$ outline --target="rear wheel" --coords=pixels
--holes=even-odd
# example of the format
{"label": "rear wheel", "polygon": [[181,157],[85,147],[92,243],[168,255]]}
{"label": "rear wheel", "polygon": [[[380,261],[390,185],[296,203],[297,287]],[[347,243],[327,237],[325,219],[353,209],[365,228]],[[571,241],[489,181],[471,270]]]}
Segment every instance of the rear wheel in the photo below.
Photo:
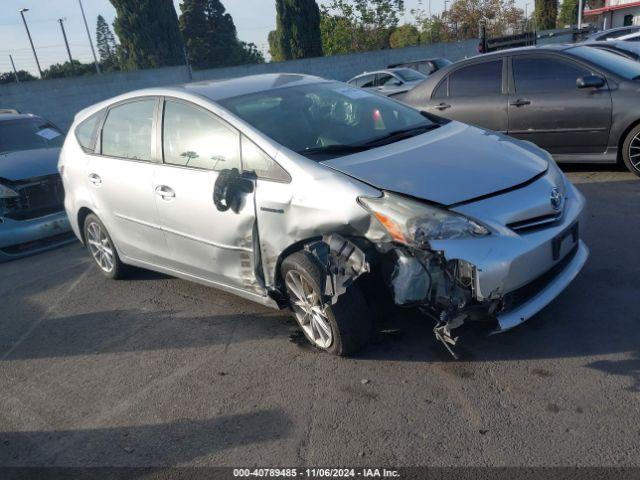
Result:
{"label": "rear wheel", "polygon": [[640,125],[637,125],[629,132],[623,144],[622,155],[623,160],[627,168],[633,173],[638,176],[640,176]]}
{"label": "rear wheel", "polygon": [[323,290],[325,274],[322,267],[310,253],[301,251],[291,255],[284,260],[282,266],[282,275],[292,311],[305,336],[311,344],[320,349],[336,355],[347,355],[355,352],[366,345],[369,341],[372,333],[372,318],[362,293],[357,284],[352,285],[345,293],[340,296],[336,304],[331,305],[323,301]]}
{"label": "rear wheel", "polygon": [[84,239],[88,250],[102,274],[111,279],[118,279],[123,277],[126,267],[120,260],[112,240],[103,224],[96,215],[90,214],[85,218],[84,229]]}

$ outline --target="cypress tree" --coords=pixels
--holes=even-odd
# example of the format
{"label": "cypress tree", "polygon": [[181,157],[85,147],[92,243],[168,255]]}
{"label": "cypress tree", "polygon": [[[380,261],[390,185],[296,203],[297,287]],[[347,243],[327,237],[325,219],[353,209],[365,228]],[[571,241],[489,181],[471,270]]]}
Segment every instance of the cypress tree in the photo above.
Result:
{"label": "cypress tree", "polygon": [[153,68],[183,64],[184,60],[183,46],[176,12],[171,0],[110,0],[116,11],[117,15],[114,24],[114,29],[120,40],[122,57],[121,61],[124,69],[134,69]]}
{"label": "cypress tree", "polygon": [[271,39],[278,46],[271,49],[276,52],[285,60],[322,56],[323,52],[320,25],[320,10],[315,0],[276,0],[277,23],[276,30]]}
{"label": "cypress tree", "polygon": [[96,34],[96,43],[101,63],[104,69],[109,70],[115,68],[117,61],[117,47],[114,34],[112,32],[108,24],[102,16],[98,15],[97,19]]}

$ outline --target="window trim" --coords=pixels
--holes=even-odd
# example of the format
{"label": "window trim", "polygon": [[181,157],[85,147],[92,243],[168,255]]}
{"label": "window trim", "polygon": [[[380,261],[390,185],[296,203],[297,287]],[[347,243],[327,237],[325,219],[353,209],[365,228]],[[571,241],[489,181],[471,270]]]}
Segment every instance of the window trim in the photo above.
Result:
{"label": "window trim", "polygon": [[[102,118],[99,124],[98,134],[96,138],[96,142],[95,151],[92,155],[100,157],[134,162],[148,164],[158,164],[157,151],[157,140],[156,136],[157,124],[157,115],[160,99],[157,95],[146,95],[127,99],[112,104],[104,109],[105,113]],[[152,118],[151,137],[151,155],[149,160],[142,160],[103,154],[102,152],[102,143],[103,131],[106,121],[111,110],[117,107],[128,104],[149,100],[155,100],[155,110]]]}
{"label": "window trim", "polygon": [[[498,57],[486,58],[463,64],[448,72],[447,76],[447,98],[464,98],[466,97],[453,97],[450,90],[451,76],[463,69],[483,64],[497,62],[501,62],[501,77],[500,92],[488,94],[486,93],[481,95],[504,95],[508,94],[508,90],[506,86],[507,75],[506,58],[505,56],[496,56]],[[471,98],[478,95],[467,96],[467,98]]]}

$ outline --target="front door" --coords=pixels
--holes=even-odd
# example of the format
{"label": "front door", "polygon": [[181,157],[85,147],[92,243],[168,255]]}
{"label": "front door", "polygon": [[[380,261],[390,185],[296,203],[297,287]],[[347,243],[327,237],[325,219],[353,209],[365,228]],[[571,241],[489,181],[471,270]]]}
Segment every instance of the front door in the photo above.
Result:
{"label": "front door", "polygon": [[97,213],[110,233],[120,253],[128,257],[153,264],[161,264],[166,253],[166,246],[164,236],[158,224],[155,200],[152,187],[152,178],[156,165],[153,161],[153,127],[158,100],[153,96],[113,106],[108,112],[99,139],[98,154],[90,156],[87,165],[87,182]]}
{"label": "front door", "polygon": [[508,95],[503,93],[503,59],[497,59],[464,66],[453,71],[437,88],[428,103],[427,110],[437,115],[496,131],[507,132],[507,109]]}
{"label": "front door", "polygon": [[218,211],[213,200],[215,184],[221,171],[236,168],[240,170],[240,134],[216,116],[200,107],[183,101],[167,99],[164,104],[162,136],[164,163],[157,165],[153,181],[153,189],[161,226],[165,233],[172,269],[203,279],[257,293],[263,293],[256,280],[254,251],[255,209],[253,193],[244,194],[237,210]]}
{"label": "front door", "polygon": [[577,78],[594,73],[588,67],[563,57],[537,54],[512,57],[513,87],[509,99],[509,134],[517,138],[530,141],[555,155],[574,154],[602,153],[606,150],[611,123],[612,105],[608,85],[597,89],[589,88],[579,89],[576,85]]}

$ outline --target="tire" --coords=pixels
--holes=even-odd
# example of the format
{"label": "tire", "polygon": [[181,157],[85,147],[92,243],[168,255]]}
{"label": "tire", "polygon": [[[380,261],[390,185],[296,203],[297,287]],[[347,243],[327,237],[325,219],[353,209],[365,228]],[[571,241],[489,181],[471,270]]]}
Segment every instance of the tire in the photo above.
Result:
{"label": "tire", "polygon": [[622,156],[625,166],[633,173],[637,176],[640,176],[640,125],[637,125],[628,133],[623,143],[622,152]]}
{"label": "tire", "polygon": [[95,214],[89,214],[86,218],[84,223],[83,230],[86,247],[101,273],[108,278],[116,280],[124,277],[127,270],[126,266],[121,261],[111,238],[104,225]]}
{"label": "tire", "polygon": [[[282,277],[293,315],[308,341],[315,347],[334,355],[343,356],[354,353],[368,344],[372,336],[373,322],[366,302],[357,282],[350,286],[334,305],[323,304],[320,300],[325,277],[324,269],[311,253],[300,251],[291,255],[284,260],[281,267]],[[311,295],[306,298],[313,304],[317,299],[318,305],[313,310],[315,316],[307,314],[299,304],[299,297],[294,291],[296,277],[302,280],[302,290]],[[327,331],[321,327],[322,322],[318,323],[317,318],[324,321],[324,325],[330,329],[330,342],[326,338]],[[312,317],[316,319],[314,328]]]}

